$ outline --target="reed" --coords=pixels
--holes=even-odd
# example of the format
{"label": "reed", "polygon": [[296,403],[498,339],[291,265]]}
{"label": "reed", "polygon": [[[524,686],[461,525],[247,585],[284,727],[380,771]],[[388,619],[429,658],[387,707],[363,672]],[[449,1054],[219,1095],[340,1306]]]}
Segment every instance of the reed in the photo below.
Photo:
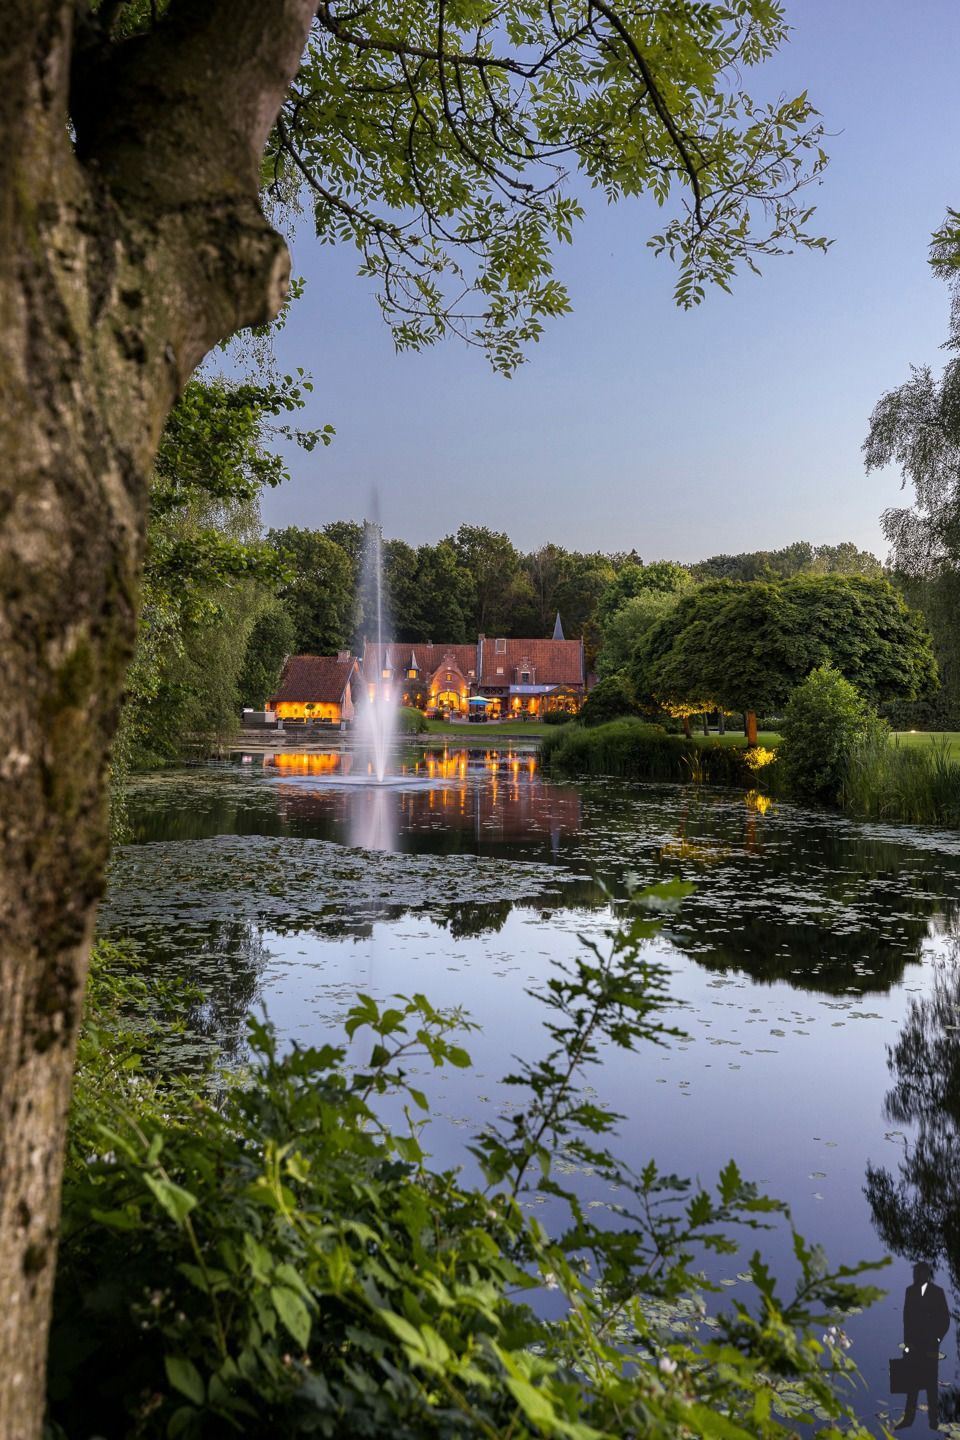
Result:
{"label": "reed", "polygon": [[850,752],[841,797],[843,809],[864,818],[960,826],[960,763],[953,758],[950,742],[937,738],[925,747],[902,746],[896,736],[892,739],[878,733],[855,745]]}

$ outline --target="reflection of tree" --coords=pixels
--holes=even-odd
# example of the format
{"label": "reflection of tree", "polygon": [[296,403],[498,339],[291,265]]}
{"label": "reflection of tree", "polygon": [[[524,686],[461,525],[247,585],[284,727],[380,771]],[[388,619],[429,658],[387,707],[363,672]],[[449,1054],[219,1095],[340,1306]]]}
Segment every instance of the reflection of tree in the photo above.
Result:
{"label": "reflection of tree", "polygon": [[498,902],[472,903],[465,903],[452,908],[446,921],[451,937],[455,939],[475,936],[486,933],[498,933],[505,925],[514,904],[508,900],[502,900]]}
{"label": "reflection of tree", "polygon": [[905,1138],[903,1155],[896,1177],[883,1167],[868,1166],[865,1190],[879,1235],[888,1249],[911,1260],[941,1261],[948,1267],[954,1292],[960,1292],[960,975],[943,969],[936,977],[931,995],[912,1002],[896,1045],[888,1050],[888,1067],[895,1083],[884,1100],[884,1117],[899,1127],[910,1127],[914,1134]]}
{"label": "reflection of tree", "polygon": [[[869,836],[842,822],[811,823],[805,816],[787,830],[778,822],[766,830],[756,812],[743,807],[741,848],[728,810],[693,805],[685,812],[677,837],[660,848],[661,865],[699,886],[669,930],[675,944],[707,968],[721,972],[736,970],[763,984],[782,981],[805,991],[835,994],[851,991],[883,993],[902,980],[905,964],[918,962],[934,916],[954,917],[956,881],[954,869],[930,865],[928,855]],[[709,865],[708,880],[697,884]]]}
{"label": "reflection of tree", "polygon": [[[710,937],[699,930],[696,896],[684,906],[690,915],[690,943],[685,933],[670,933],[676,944],[707,969],[723,973],[735,969],[761,984],[784,982],[803,991],[834,995],[854,990],[863,993],[884,993],[902,981],[906,964],[920,961],[922,944],[928,933],[927,915],[904,921],[894,948],[888,937],[874,929],[848,931],[810,920],[796,920],[789,924],[774,912],[767,911],[755,917],[735,916],[729,934],[718,936],[715,915],[709,915]],[[903,896],[897,895],[897,904],[903,906]]]}
{"label": "reflection of tree", "polygon": [[138,946],[164,979],[179,977],[201,992],[203,997],[190,1007],[184,1017],[185,1033],[177,1035],[171,1047],[179,1064],[203,1066],[212,1056],[233,1063],[242,1058],[245,1046],[245,1017],[256,1005],[264,970],[270,957],[259,928],[247,920],[224,922],[214,921],[178,933],[175,943],[167,936],[138,938]]}

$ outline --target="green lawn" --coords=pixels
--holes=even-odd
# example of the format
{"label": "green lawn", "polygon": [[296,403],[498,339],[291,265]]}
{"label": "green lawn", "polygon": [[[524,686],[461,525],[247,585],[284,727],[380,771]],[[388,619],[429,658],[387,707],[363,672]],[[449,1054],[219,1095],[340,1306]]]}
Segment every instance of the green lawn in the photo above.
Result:
{"label": "green lawn", "polygon": [[473,744],[482,744],[493,738],[534,738],[542,736],[554,728],[539,721],[524,722],[513,719],[475,723],[451,723],[435,718],[427,718],[428,733],[458,738]]}
{"label": "green lawn", "polygon": [[[746,743],[745,736],[742,731],[727,732],[723,736],[712,731],[709,737],[709,742],[735,746],[745,747]],[[770,749],[775,748],[781,738],[779,732],[758,732],[758,744]],[[693,731],[692,738],[703,744],[707,738],[703,736],[702,732]]]}
{"label": "green lawn", "polygon": [[900,744],[906,746],[921,746],[928,745],[935,741],[945,741],[954,750],[960,751],[960,731],[946,732],[902,731],[894,733],[893,738]]}

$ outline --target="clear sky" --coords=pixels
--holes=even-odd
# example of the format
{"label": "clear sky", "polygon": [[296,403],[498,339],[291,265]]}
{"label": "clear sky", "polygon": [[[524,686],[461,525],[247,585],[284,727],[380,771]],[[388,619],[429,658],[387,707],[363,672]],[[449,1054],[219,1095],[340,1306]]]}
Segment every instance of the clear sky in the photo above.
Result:
{"label": "clear sky", "polygon": [[523,550],[550,540],[574,549],[637,549],[644,558],[699,559],[709,554],[775,547],[803,538],[819,543],[850,539],[883,555],[879,513],[901,497],[896,474],[865,476],[860,451],[870,410],[883,391],[907,377],[909,363],[938,363],[947,321],[947,291],[927,271],[927,242],[950,203],[960,207],[960,0],[787,0],[793,41],[770,65],[745,75],[755,97],[808,90],[828,126],[831,163],[820,186],[805,193],[818,204],[817,230],[836,239],[827,256],[804,254],[766,262],[762,279],[744,274],[729,297],[717,291],[691,314],[673,307],[674,268],[645,249],[661,215],[644,199],[611,209],[597,196],[557,267],[572,292],[573,314],[551,323],[527,363],[511,381],[492,374],[482,356],[452,339],[422,354],[397,356],[367,283],[356,278],[356,252],[318,246],[306,222],[294,248],[294,265],[309,283],[277,345],[280,364],[310,369],[316,385],[307,424],[333,423],[338,436],[326,451],[290,456],[294,479],[264,501],[266,524],[318,526],[338,518],[362,519],[377,485],[385,533],[416,543],[434,541],[466,521],[506,530]]}

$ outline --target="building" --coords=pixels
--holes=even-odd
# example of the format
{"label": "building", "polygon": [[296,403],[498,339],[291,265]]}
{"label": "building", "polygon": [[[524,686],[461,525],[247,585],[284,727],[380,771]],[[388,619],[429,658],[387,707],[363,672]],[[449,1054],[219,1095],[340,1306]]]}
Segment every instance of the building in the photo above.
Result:
{"label": "building", "polygon": [[492,717],[512,714],[536,717],[552,710],[577,711],[588,691],[582,640],[564,640],[558,615],[553,639],[513,639],[479,636],[475,645],[402,644],[365,642],[361,669],[371,697],[379,684],[397,686],[403,704],[414,705],[431,712],[462,714],[475,707]]}
{"label": "building", "polygon": [[580,708],[587,690],[583,640],[489,638],[482,635],[478,638],[477,693],[491,702],[492,713],[537,716],[553,710],[575,711]]}
{"label": "building", "polygon": [[295,724],[312,722],[337,725],[353,721],[361,676],[358,661],[347,651],[342,651],[335,657],[305,655],[291,657],[286,661],[276,693],[265,703],[267,718]]}
{"label": "building", "polygon": [[470,696],[474,691],[477,675],[477,646],[467,645],[377,643],[365,641],[362,663],[363,675],[372,699],[378,683],[398,687],[401,703],[428,710],[466,713]]}

